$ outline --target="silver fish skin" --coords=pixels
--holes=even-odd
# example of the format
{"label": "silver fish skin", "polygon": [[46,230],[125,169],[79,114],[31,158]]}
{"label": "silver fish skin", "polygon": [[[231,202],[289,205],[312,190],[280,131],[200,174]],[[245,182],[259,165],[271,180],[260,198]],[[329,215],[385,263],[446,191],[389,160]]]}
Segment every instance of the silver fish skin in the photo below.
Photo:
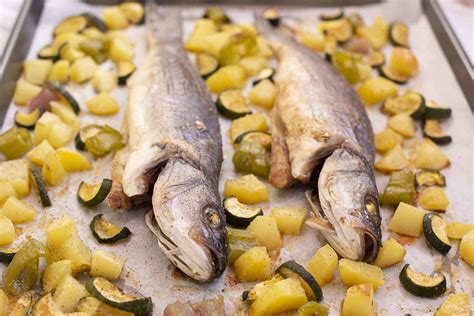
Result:
{"label": "silver fish skin", "polygon": [[320,56],[297,42],[281,28],[273,28],[257,13],[256,18],[257,28],[273,49],[279,62],[277,72],[274,79],[278,88],[278,94],[272,114],[273,137],[270,182],[278,188],[288,187],[297,182],[310,183],[315,186],[312,192],[307,192],[306,196],[312,207],[313,215],[306,224],[321,231],[330,244],[341,256],[354,260],[364,260],[369,262],[375,259],[381,243],[381,235],[378,196],[373,170],[374,156],[373,131],[367,115],[355,91],[333,67]]}
{"label": "silver fish skin", "polygon": [[128,134],[128,147],[117,160],[117,166],[124,158],[123,172],[116,173],[121,179],[122,192],[131,200],[142,199],[152,192],[151,200],[153,208],[145,217],[146,223],[156,236],[160,247],[168,258],[181,270],[193,279],[203,282],[211,281],[223,273],[226,265],[225,236],[225,218],[222,211],[218,187],[219,174],[222,162],[222,146],[217,113],[211,97],[203,81],[187,56],[181,41],[181,17],[177,9],[163,9],[150,2],[146,5],[148,50],[145,60],[129,80],[129,95],[126,119]]}

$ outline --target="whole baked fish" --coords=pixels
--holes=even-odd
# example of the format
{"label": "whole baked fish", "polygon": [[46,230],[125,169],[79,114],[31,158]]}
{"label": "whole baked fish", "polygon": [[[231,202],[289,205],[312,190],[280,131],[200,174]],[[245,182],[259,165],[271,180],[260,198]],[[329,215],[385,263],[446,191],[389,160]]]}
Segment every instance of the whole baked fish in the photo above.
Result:
{"label": "whole baked fish", "polygon": [[203,81],[184,50],[181,40],[181,19],[177,10],[158,8],[156,4],[148,3],[146,7],[148,51],[144,62],[137,70],[129,81],[129,97],[124,127],[128,138],[128,146],[114,157],[112,174],[114,186],[109,198],[109,205],[114,208],[128,208],[140,201],[151,201],[154,209],[146,214],[146,223],[156,236],[160,247],[168,258],[183,272],[198,281],[211,281],[224,271],[226,264],[225,237],[225,222],[218,191],[218,181],[222,160],[222,146],[217,113],[210,95]]}
{"label": "whole baked fish", "polygon": [[374,153],[373,132],[369,119],[355,91],[333,67],[321,57],[297,42],[282,30],[271,27],[262,17],[256,16],[256,22],[258,29],[274,50],[279,62],[275,80],[278,87],[278,95],[272,114],[273,137],[270,181],[275,187],[282,188],[288,187],[297,182],[316,184],[315,188],[306,194],[313,210],[313,216],[307,223],[312,227],[319,229],[333,247],[341,256],[355,260],[372,261],[377,255],[381,241],[380,219],[378,201],[378,195],[373,172]]}

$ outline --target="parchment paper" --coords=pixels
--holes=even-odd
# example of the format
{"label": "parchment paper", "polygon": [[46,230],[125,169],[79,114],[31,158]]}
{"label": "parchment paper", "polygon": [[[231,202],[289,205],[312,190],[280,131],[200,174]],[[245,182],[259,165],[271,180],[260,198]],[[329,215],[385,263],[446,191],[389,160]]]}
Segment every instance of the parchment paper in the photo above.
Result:
{"label": "parchment paper", "polygon": [[[116,212],[108,209],[105,203],[92,211],[77,205],[76,194],[80,181],[98,182],[104,177],[110,177],[110,157],[94,162],[94,171],[69,174],[62,185],[49,189],[53,206],[42,210],[34,192],[27,198],[39,210],[35,222],[17,226],[24,230],[14,243],[19,244],[28,234],[45,241],[45,226],[53,220],[67,214],[76,220],[82,238],[91,250],[102,249],[116,254],[127,260],[121,277],[126,284],[136,288],[143,294],[152,297],[154,304],[154,315],[160,315],[167,304],[179,299],[197,301],[221,294],[225,296],[226,308],[229,314],[241,313],[244,306],[239,299],[242,291],[251,287],[251,283],[237,284],[228,268],[225,274],[213,283],[202,285],[185,278],[178,273],[160,250],[154,237],[145,225],[143,217],[145,210],[138,209],[126,212]],[[453,143],[442,148],[451,160],[451,167],[443,171],[447,178],[448,185],[446,189],[450,202],[449,208],[444,217],[448,222],[452,220],[473,222],[473,141],[472,114],[456,80],[445,58],[425,16],[421,15],[418,20],[410,25],[410,42],[420,64],[420,74],[407,85],[428,97],[453,108],[453,117],[442,124],[446,132],[453,136]],[[473,270],[459,258],[456,241],[450,254],[444,258],[426,245],[425,237],[420,237],[414,244],[406,246],[407,252],[404,262],[411,264],[414,269],[428,273],[434,270],[441,270],[448,278],[449,292],[467,291],[472,298]],[[401,315],[407,313],[414,315],[431,315],[446,297],[431,299],[416,298],[402,289],[398,277],[402,264],[384,270],[385,284],[375,294],[381,315]],[[62,18],[87,11],[100,15],[103,8],[73,1],[47,1],[28,57],[34,59],[38,50],[50,42],[53,28]],[[298,237],[284,237],[284,246],[275,264],[293,259],[302,264],[306,264],[320,246],[325,244],[324,238],[317,232],[305,226]],[[129,227],[133,234],[130,241],[112,246],[101,245],[96,242],[88,228],[92,216],[102,212],[111,220]],[[81,86],[70,83],[70,90],[80,103],[83,110],[80,116],[82,125],[93,123],[108,124],[116,128],[120,127],[127,98],[126,88],[117,88],[112,93],[122,108],[119,114],[112,117],[97,117],[87,114],[84,102],[94,94],[91,83]],[[268,186],[270,191],[270,202],[261,204],[266,213],[275,206],[303,206],[309,208],[303,197],[303,189],[280,191]],[[225,160],[223,164],[219,186],[222,194],[224,180],[240,176],[233,171],[232,158],[233,151],[228,134],[230,120],[220,118]],[[346,291],[337,272],[334,281],[324,287],[324,303],[330,305],[331,315],[339,315],[340,305]],[[136,63],[140,66],[145,50],[144,26],[133,26],[125,31],[136,43]],[[284,15],[295,16],[314,26],[321,10],[314,8],[297,9],[285,8]],[[388,16],[381,5],[353,8],[346,8],[346,12],[359,12],[369,24],[376,15]],[[225,10],[235,22],[252,23],[253,9],[230,7]],[[202,15],[203,7],[183,8],[185,37],[189,35],[195,19]],[[367,109],[375,131],[380,131],[385,127],[386,119],[378,106]],[[384,241],[390,234],[386,228],[393,211],[389,209],[381,209]],[[19,107],[11,105],[4,124],[4,130],[13,124],[13,114]],[[383,190],[389,177],[377,175],[378,190]],[[101,68],[113,68],[112,63],[106,62]],[[254,112],[266,112],[258,107],[254,107]]]}

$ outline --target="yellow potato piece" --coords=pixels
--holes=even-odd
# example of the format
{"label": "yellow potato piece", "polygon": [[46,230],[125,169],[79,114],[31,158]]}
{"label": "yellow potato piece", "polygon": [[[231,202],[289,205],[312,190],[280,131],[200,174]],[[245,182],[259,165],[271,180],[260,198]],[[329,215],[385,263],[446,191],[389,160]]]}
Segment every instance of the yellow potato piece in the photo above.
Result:
{"label": "yellow potato piece", "polygon": [[396,264],[402,262],[406,254],[405,248],[394,239],[391,238],[385,241],[380,249],[376,259],[373,264],[382,268],[386,268]]}
{"label": "yellow potato piece", "polygon": [[55,114],[59,117],[61,118],[61,120],[69,126],[76,132],[79,130],[80,126],[80,122],[78,117],[74,112],[70,106],[60,102],[55,101],[51,101],[53,102],[50,102],[51,112]]}
{"label": "yellow potato piece", "polygon": [[251,103],[257,105],[262,106],[269,109],[273,107],[277,94],[277,89],[275,85],[270,80],[266,79],[261,81],[253,87],[250,91],[248,96]]}
{"label": "yellow potato piece", "polygon": [[258,113],[256,114],[251,114],[232,121],[232,124],[230,130],[230,135],[232,144],[238,136],[245,132],[250,131],[257,131],[268,132],[268,126],[266,117],[262,114]]}
{"label": "yellow potato piece", "polygon": [[307,298],[304,290],[299,281],[293,278],[289,278],[268,285],[268,289],[252,303],[248,314],[255,316],[260,315],[272,315],[295,310],[307,303]]}
{"label": "yellow potato piece", "polygon": [[307,210],[306,208],[282,207],[278,208],[275,208],[270,211],[270,216],[275,218],[277,222],[278,229],[282,234],[291,235],[299,235],[305,219],[306,218]]}
{"label": "yellow potato piece", "polygon": [[62,182],[66,175],[66,171],[64,168],[60,158],[56,152],[54,152],[47,155],[42,167],[42,173],[44,180],[48,185],[55,186]]}
{"label": "yellow potato piece", "polygon": [[262,69],[266,67],[268,60],[264,57],[259,55],[255,55],[253,56],[248,56],[241,59],[238,64],[243,68],[247,76],[253,76],[259,73]]}
{"label": "yellow potato piece", "polygon": [[119,112],[120,108],[116,100],[106,92],[103,92],[86,101],[86,105],[89,111],[90,112],[97,115],[111,115],[115,114]]}
{"label": "yellow potato piece", "polygon": [[40,144],[35,147],[29,152],[27,154],[27,158],[37,165],[42,166],[48,154],[54,152],[54,148],[50,145],[48,141],[45,138]]}
{"label": "yellow potato piece", "polygon": [[245,84],[246,78],[245,72],[241,66],[237,65],[228,65],[220,68],[208,78],[207,77],[206,83],[210,91],[214,93],[219,93],[225,90],[237,88],[243,88]]}
{"label": "yellow potato piece", "polygon": [[449,205],[449,201],[447,196],[443,188],[432,186],[434,187],[429,187],[424,189],[419,196],[418,201],[419,206],[423,207],[424,209],[436,211],[445,211]]}
{"label": "yellow potato piece", "polygon": [[392,129],[388,128],[383,131],[376,134],[375,133],[374,139],[374,143],[376,150],[383,153],[393,148],[397,145],[401,144],[403,137]]}
{"label": "yellow potato piece", "polygon": [[335,272],[337,267],[338,258],[337,254],[332,247],[328,243],[326,245],[318,249],[307,265],[307,269],[313,276],[321,287],[327,284],[332,281]]}
{"label": "yellow potato piece", "polygon": [[422,232],[422,227],[423,219],[425,211],[419,209],[415,207],[408,204],[402,202],[398,206],[388,226],[389,229],[395,232],[405,235],[415,237],[419,237]]}
{"label": "yellow potato piece", "polygon": [[354,316],[356,315],[373,316],[377,315],[377,306],[374,300],[374,292],[373,287],[371,283],[364,283],[362,284],[355,285],[348,288],[347,292],[342,304],[341,316]]}
{"label": "yellow potato piece", "polygon": [[0,163],[0,181],[5,181],[11,184],[15,191],[18,197],[22,197],[28,195],[30,191],[30,164],[27,159],[18,159],[16,160],[5,161]]}
{"label": "yellow potato piece", "polygon": [[395,171],[402,170],[408,166],[408,159],[405,154],[401,146],[397,145],[389,150],[379,161],[375,163],[375,169],[381,172],[388,173]]}
{"label": "yellow potato piece", "polygon": [[13,97],[13,102],[17,105],[21,106],[22,105],[26,105],[29,101],[35,97],[41,92],[42,88],[39,86],[32,84],[25,80],[21,78],[16,82],[16,85]]}
{"label": "yellow potato piece", "polygon": [[401,135],[405,137],[409,138],[414,136],[416,132],[416,127],[415,122],[409,115],[404,113],[400,113],[393,116],[389,118],[388,122],[388,126],[396,132]]}
{"label": "yellow potato piece", "polygon": [[67,260],[62,260],[50,263],[45,269],[42,275],[42,289],[46,292],[50,292],[54,290],[65,275],[72,275],[72,266],[71,261],[66,259]]}
{"label": "yellow potato piece", "polygon": [[206,47],[202,44],[207,42],[202,40],[207,36],[213,34],[217,32],[217,27],[213,21],[209,19],[200,19],[195,22],[193,31],[189,39],[185,43],[185,49],[191,52],[197,53],[201,53],[206,51]]}
{"label": "yellow potato piece", "polygon": [[380,267],[363,262],[354,261],[347,259],[341,259],[339,262],[339,269],[341,280],[345,285],[349,287],[358,284],[368,283],[372,283],[374,291],[384,284],[384,276],[383,272]]}
{"label": "yellow potato piece", "polygon": [[452,239],[460,239],[471,230],[474,230],[474,224],[468,224],[460,222],[452,222],[447,224],[447,236]]}
{"label": "yellow potato piece", "polygon": [[0,180],[0,206],[2,206],[5,201],[11,196],[16,196],[16,192],[12,185],[8,181],[4,180]]}
{"label": "yellow potato piece", "polygon": [[120,275],[124,265],[124,260],[113,254],[105,251],[97,250],[92,253],[91,268],[90,272],[91,276],[100,276],[110,280],[116,280]]}
{"label": "yellow potato piece", "polygon": [[417,148],[415,154],[416,157],[415,162],[415,166],[420,169],[424,168],[429,169],[435,169],[439,170],[447,167],[451,164],[448,158],[435,143],[428,139],[425,139]]}
{"label": "yellow potato piece", "polygon": [[471,310],[469,300],[469,294],[466,292],[459,292],[461,293],[452,294],[448,296],[448,297],[442,304],[435,314],[435,316],[467,316],[471,315]]}
{"label": "yellow potato piece", "polygon": [[14,196],[10,196],[5,202],[0,210],[0,214],[6,217],[16,224],[32,221],[36,217],[37,213],[31,204],[25,201],[20,200]]}
{"label": "yellow potato piece", "polygon": [[115,73],[111,71],[107,70],[100,70],[96,71],[92,80],[92,83],[96,92],[109,92],[116,88],[117,86],[117,77]]}
{"label": "yellow potato piece", "polygon": [[28,60],[24,62],[23,67],[23,71],[24,77],[29,83],[37,85],[41,85],[45,82],[50,70],[52,66],[52,61],[47,59],[40,59],[36,60]]}
{"label": "yellow potato piece", "polygon": [[413,77],[417,74],[419,69],[418,62],[415,56],[411,50],[407,48],[401,47],[393,47],[391,55],[389,65],[393,71],[403,76]]}
{"label": "yellow potato piece", "polygon": [[5,245],[11,243],[15,238],[15,229],[13,224],[12,221],[4,216],[0,216],[0,245]]}
{"label": "yellow potato piece", "polygon": [[36,124],[35,127],[33,134],[33,143],[36,145],[40,144],[44,140],[48,140],[48,139],[50,132],[52,126],[61,121],[60,117],[50,112],[45,112],[39,119]]}
{"label": "yellow potato piece", "polygon": [[277,222],[275,218],[266,216],[257,216],[250,224],[247,229],[255,234],[259,245],[266,247],[268,251],[275,250],[281,248],[283,244],[280,232],[278,229]]}
{"label": "yellow potato piece", "polygon": [[258,178],[253,175],[247,175],[236,179],[229,179],[225,181],[224,188],[224,196],[226,197],[235,196],[241,203],[248,204],[253,204],[261,202],[269,201],[269,195],[268,190],[264,183],[259,180]]}
{"label": "yellow potato piece", "polygon": [[357,90],[357,92],[362,101],[365,105],[369,106],[377,104],[384,102],[387,98],[396,96],[398,92],[398,88],[395,83],[387,79],[380,77],[376,77],[367,80],[361,84]]}
{"label": "yellow potato piece", "polygon": [[472,267],[474,267],[474,229],[463,236],[460,243],[459,250],[461,258],[466,262]]}
{"label": "yellow potato piece", "polygon": [[82,83],[92,78],[98,67],[97,63],[90,56],[86,56],[75,60],[70,69],[70,79],[76,83]]}
{"label": "yellow potato piece", "polygon": [[254,247],[247,251],[243,254],[234,262],[233,267],[234,272],[238,280],[246,282],[254,281],[265,280],[270,278],[272,273],[271,268],[271,261],[269,256],[265,247]]}
{"label": "yellow potato piece", "polygon": [[111,60],[116,61],[132,61],[135,55],[134,48],[133,44],[120,38],[116,38],[112,40],[111,45],[109,51],[109,56]]}
{"label": "yellow potato piece", "polygon": [[122,9],[118,6],[113,6],[104,9],[102,15],[102,19],[107,28],[113,30],[124,29],[128,27],[128,22],[127,17],[124,12],[125,10]]}
{"label": "yellow potato piece", "polygon": [[69,78],[70,66],[70,62],[67,60],[61,59],[53,64],[50,71],[48,75],[48,80],[51,81],[57,81],[61,83],[65,83],[67,82]]}
{"label": "yellow potato piece", "polygon": [[68,172],[83,171],[92,169],[92,165],[85,156],[76,151],[66,148],[60,148],[55,151],[59,157],[64,168]]}
{"label": "yellow potato piece", "polygon": [[53,295],[53,299],[58,305],[62,312],[66,313],[74,311],[76,306],[82,298],[86,297],[90,295],[83,284],[70,275],[66,274],[59,283],[55,290]]}

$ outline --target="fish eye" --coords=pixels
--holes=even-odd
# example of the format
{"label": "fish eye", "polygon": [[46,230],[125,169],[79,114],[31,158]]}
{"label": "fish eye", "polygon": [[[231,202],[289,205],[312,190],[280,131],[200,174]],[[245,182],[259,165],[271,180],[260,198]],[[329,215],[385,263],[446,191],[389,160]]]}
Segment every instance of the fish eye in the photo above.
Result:
{"label": "fish eye", "polygon": [[207,208],[204,213],[204,216],[212,228],[220,228],[223,226],[223,222],[220,215],[217,210],[211,208]]}

